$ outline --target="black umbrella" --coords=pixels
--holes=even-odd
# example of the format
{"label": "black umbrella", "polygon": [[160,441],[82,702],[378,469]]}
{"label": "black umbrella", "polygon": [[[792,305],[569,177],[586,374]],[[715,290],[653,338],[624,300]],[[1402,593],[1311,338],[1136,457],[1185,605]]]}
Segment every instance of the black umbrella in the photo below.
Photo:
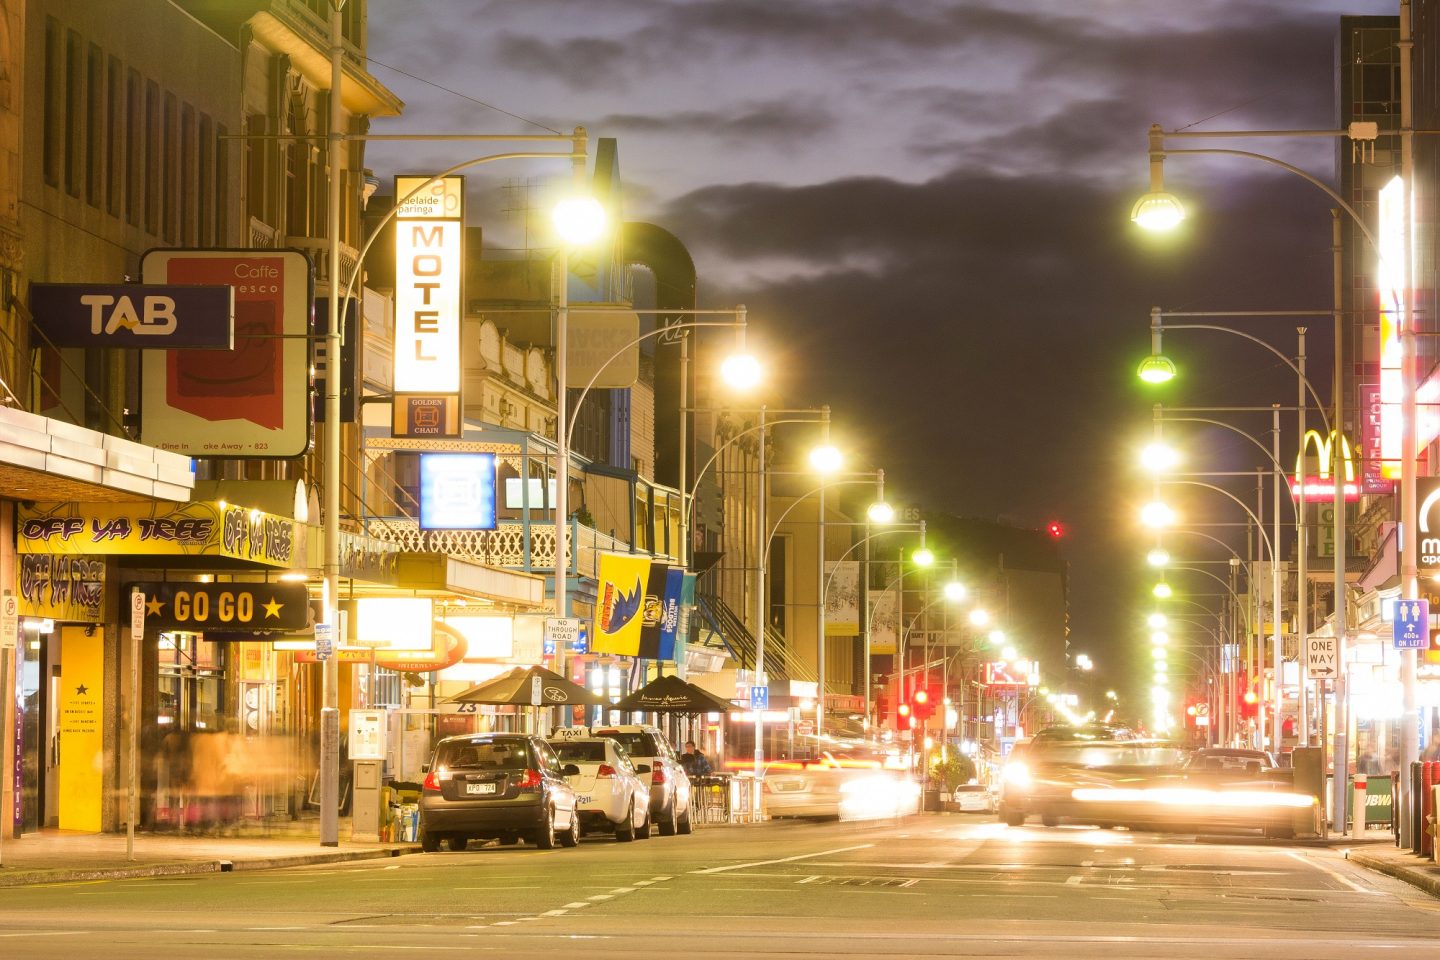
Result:
{"label": "black umbrella", "polygon": [[694,714],[716,712],[728,712],[734,705],[699,687],[689,683],[677,676],[671,675],[659,678],[625,697],[616,703],[612,709],[631,712],[660,712]]}
{"label": "black umbrella", "polygon": [[553,706],[574,704],[601,705],[605,703],[602,698],[548,669],[538,666],[518,668],[469,689],[450,699],[455,702],[512,705],[533,705],[533,679],[538,677],[540,681],[540,706]]}

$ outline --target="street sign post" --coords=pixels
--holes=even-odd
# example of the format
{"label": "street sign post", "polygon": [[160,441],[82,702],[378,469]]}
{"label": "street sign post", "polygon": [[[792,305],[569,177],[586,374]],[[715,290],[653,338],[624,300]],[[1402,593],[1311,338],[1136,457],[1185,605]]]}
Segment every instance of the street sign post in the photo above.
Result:
{"label": "street sign post", "polygon": [[1311,636],[1306,639],[1305,666],[1307,676],[1313,679],[1332,679],[1338,675],[1338,658],[1337,637],[1329,637]]}
{"label": "street sign post", "polygon": [[1429,607],[1428,600],[1402,600],[1391,600],[1393,615],[1393,645],[1395,649],[1426,649],[1429,644]]}
{"label": "street sign post", "polygon": [[139,814],[139,762],[140,736],[138,718],[140,700],[139,665],[141,654],[141,644],[145,635],[146,597],[143,591],[135,590],[130,593],[130,637],[131,643],[129,671],[130,689],[130,701],[129,724],[130,729],[129,758],[128,810],[126,828],[126,842],[127,860],[135,860],[134,847],[136,822]]}
{"label": "street sign post", "polygon": [[582,620],[578,618],[567,618],[547,617],[544,623],[544,641],[554,649],[560,649],[569,648],[579,641],[582,627]]}
{"label": "street sign post", "polygon": [[316,660],[322,662],[331,658],[334,653],[334,625],[327,623],[316,623],[314,627]]}
{"label": "street sign post", "polygon": [[750,689],[750,710],[768,710],[768,686],[752,686]]}

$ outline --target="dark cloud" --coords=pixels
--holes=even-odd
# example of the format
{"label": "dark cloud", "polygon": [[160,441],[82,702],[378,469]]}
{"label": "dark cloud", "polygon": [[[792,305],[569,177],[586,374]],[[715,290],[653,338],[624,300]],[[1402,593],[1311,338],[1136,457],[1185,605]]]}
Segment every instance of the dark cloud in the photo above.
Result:
{"label": "dark cloud", "polygon": [[761,148],[768,146],[789,147],[833,128],[837,121],[822,105],[789,99],[741,103],[731,110],[694,110],[655,114],[624,113],[605,116],[594,122],[596,129],[616,134],[662,134],[688,137],[700,135]]}
{"label": "dark cloud", "polygon": [[[712,303],[746,302],[767,343],[775,345],[786,399],[829,402],[837,421],[864,439],[898,498],[939,505],[973,517],[1007,515],[1032,526],[1058,516],[1071,525],[1070,551],[1085,562],[1074,570],[1076,625],[1097,636],[1131,637],[1138,569],[1133,507],[1142,490],[1129,462],[1131,439],[1148,433],[1149,401],[1133,379],[1134,365],[1148,350],[1148,308],[1279,309],[1322,301],[1327,288],[1328,213],[1300,180],[1263,174],[1235,183],[1180,236],[1155,245],[1126,220],[1131,197],[1077,178],[1000,177],[959,170],[920,184],[862,177],[800,187],[757,183],[704,188],[675,200],[660,220],[689,242],[699,264],[727,262],[751,278],[735,288],[704,282]],[[1185,400],[1226,404],[1287,402],[1292,394],[1270,357],[1233,338],[1175,333],[1168,342],[1190,376]],[[1323,332],[1317,332],[1311,358],[1319,370],[1326,364]],[[773,261],[795,266],[761,281]]]}

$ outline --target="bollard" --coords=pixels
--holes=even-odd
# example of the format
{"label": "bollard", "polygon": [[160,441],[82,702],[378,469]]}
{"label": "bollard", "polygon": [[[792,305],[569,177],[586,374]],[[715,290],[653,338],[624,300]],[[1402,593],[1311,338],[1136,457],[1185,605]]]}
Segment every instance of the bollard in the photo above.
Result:
{"label": "bollard", "polygon": [[1358,773],[1353,778],[1352,800],[1353,822],[1352,831],[1354,837],[1360,837],[1367,829],[1366,817],[1367,807],[1368,774]]}

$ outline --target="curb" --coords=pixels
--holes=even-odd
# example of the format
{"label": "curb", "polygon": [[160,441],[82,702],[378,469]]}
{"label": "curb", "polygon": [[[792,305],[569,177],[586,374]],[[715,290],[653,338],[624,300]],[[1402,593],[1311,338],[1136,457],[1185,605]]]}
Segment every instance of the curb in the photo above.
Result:
{"label": "curb", "polygon": [[12,873],[0,868],[0,888],[104,880],[117,880],[273,869],[333,863],[391,858],[421,852],[418,845],[286,856],[260,857],[232,860],[219,859],[161,863],[142,866],[84,869],[65,868],[26,870]]}
{"label": "curb", "polygon": [[1347,855],[1346,859],[1366,868],[1389,876],[1414,886],[1433,897],[1440,898],[1440,871],[1429,870],[1403,863],[1398,863],[1388,858],[1376,857],[1365,852],[1352,850]]}

